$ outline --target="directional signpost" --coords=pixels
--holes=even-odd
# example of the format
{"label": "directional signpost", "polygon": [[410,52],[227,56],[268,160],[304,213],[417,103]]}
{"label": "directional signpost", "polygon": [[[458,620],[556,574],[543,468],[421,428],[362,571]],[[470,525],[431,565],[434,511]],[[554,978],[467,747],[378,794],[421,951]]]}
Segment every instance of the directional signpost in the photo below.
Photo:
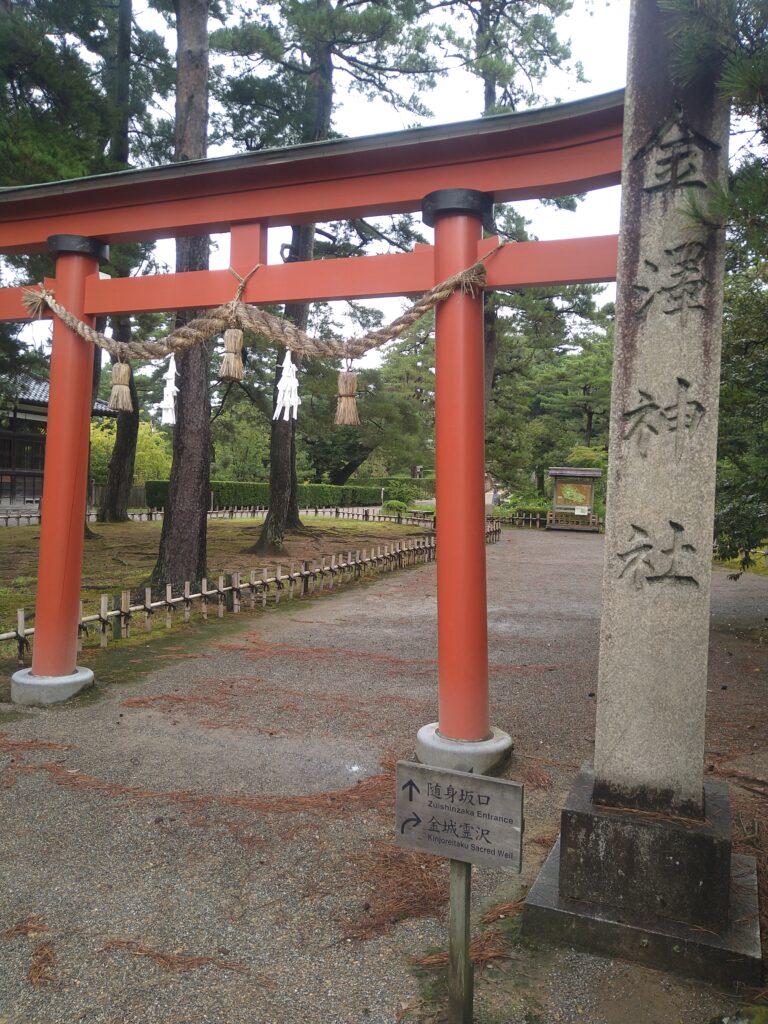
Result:
{"label": "directional signpost", "polygon": [[471,878],[471,863],[510,868],[519,872],[522,865],[523,785],[516,782],[400,761],[397,766],[396,813],[396,841],[399,845],[450,858],[449,983],[449,1024],[471,1024],[473,1016],[473,973],[469,953]]}

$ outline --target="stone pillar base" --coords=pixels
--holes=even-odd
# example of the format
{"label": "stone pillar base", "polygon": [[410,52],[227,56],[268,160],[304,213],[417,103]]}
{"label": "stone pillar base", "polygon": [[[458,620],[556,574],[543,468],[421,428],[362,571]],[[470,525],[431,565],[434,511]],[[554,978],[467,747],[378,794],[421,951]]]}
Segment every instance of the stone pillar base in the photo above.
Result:
{"label": "stone pillar base", "polygon": [[464,741],[451,739],[441,736],[438,730],[438,723],[431,723],[419,729],[416,742],[416,759],[421,763],[428,766],[478,774],[499,774],[507,765],[511,758],[513,746],[510,736],[501,730],[492,727],[492,734],[488,739],[480,741]]}
{"label": "stone pillar base", "polygon": [[716,934],[666,920],[652,926],[645,922],[639,924],[628,915],[606,906],[567,899],[559,893],[560,843],[559,838],[527,896],[522,919],[522,935],[533,940],[581,947],[600,955],[625,958],[657,968],[727,986],[761,986],[762,962],[758,913],[757,878],[754,858],[737,855],[732,856],[732,895],[729,925],[723,933]]}
{"label": "stone pillar base", "polygon": [[731,858],[730,813],[727,785],[710,783],[704,787],[705,816],[700,820],[606,806],[592,802],[593,778],[590,768],[585,768],[577,775],[561,814],[560,894],[570,899],[605,904],[640,919],[645,916],[668,919],[719,931],[727,925],[730,900]]}
{"label": "stone pillar base", "polygon": [[760,985],[762,967],[755,859],[731,854],[727,788],[718,784],[705,786],[706,819],[699,821],[608,808],[591,802],[592,774],[584,769],[576,779],[561,816],[561,834],[528,895],[523,914],[523,934],[533,939],[581,946],[601,954],[628,958],[656,967],[725,984]]}
{"label": "stone pillar base", "polygon": [[31,669],[23,669],[13,674],[11,681],[11,699],[13,703],[21,705],[46,705],[63,702],[82,690],[93,685],[95,674],[88,668],[76,667],[75,672],[64,676],[37,676],[32,674]]}

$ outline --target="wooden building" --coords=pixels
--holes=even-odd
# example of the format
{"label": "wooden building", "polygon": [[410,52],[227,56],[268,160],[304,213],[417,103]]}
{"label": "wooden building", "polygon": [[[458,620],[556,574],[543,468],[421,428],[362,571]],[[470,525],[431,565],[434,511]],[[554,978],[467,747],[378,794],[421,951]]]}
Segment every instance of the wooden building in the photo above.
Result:
{"label": "wooden building", "polygon": [[[16,379],[13,398],[0,403],[0,504],[7,505],[38,504],[42,495],[43,474],[49,393],[49,381],[21,373]],[[97,399],[91,414],[99,416],[115,416],[106,403]]]}

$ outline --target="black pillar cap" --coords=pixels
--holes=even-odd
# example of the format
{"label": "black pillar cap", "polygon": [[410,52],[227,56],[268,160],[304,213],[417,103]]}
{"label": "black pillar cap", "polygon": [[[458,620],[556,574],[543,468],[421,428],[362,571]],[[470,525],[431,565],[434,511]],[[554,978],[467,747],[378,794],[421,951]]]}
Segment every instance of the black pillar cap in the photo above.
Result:
{"label": "black pillar cap", "polygon": [[80,254],[92,257],[102,263],[109,259],[109,248],[108,244],[99,239],[76,235],[66,234],[59,234],[48,237],[48,251],[55,256],[66,253]]}
{"label": "black pillar cap", "polygon": [[486,193],[470,189],[446,188],[429,193],[422,201],[422,219],[428,226],[433,227],[437,216],[445,214],[470,214],[482,219],[483,227],[489,231],[494,231],[495,227],[493,219],[493,197],[490,193]]}

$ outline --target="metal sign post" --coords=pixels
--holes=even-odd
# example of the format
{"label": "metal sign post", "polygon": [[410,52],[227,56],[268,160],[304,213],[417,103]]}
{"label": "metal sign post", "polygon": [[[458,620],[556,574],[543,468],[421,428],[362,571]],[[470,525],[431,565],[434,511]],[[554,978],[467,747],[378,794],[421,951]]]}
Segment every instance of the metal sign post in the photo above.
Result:
{"label": "metal sign post", "polygon": [[396,814],[396,842],[402,846],[450,858],[449,963],[449,1024],[471,1024],[473,1017],[473,967],[469,954],[472,863],[510,868],[519,872],[522,866],[523,803],[524,789],[521,783],[401,761],[397,765]]}

